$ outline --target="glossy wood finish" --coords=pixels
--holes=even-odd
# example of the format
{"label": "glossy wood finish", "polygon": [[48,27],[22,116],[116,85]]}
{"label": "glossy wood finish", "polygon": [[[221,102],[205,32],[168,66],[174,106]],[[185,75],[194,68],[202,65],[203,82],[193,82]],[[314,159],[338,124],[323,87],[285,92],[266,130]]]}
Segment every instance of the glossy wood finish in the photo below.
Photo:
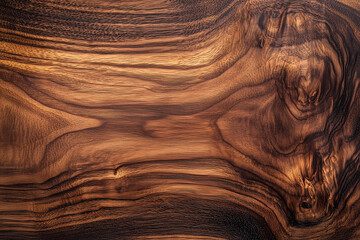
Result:
{"label": "glossy wood finish", "polygon": [[357,0],[299,0],[285,1],[263,0],[197,0],[125,0],[29,1],[1,0],[0,9],[0,239],[320,239],[360,239],[360,197],[359,184],[360,118],[359,77],[360,5]]}

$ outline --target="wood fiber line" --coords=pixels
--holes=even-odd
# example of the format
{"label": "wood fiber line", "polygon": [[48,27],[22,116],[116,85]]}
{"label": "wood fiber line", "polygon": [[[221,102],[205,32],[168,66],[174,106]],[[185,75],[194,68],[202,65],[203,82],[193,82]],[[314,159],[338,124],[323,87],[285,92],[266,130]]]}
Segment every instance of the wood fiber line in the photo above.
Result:
{"label": "wood fiber line", "polygon": [[355,0],[298,0],[286,1],[264,0],[152,0],[122,1],[100,0],[33,0],[29,1],[1,0],[0,9],[0,239],[315,239],[360,239],[360,88],[360,4]]}

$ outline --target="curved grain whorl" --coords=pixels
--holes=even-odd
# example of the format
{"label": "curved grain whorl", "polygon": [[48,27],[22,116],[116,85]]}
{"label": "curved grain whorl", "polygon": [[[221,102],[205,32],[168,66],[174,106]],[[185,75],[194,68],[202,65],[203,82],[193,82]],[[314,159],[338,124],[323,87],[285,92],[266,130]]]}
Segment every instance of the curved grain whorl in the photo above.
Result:
{"label": "curved grain whorl", "polygon": [[0,207],[0,239],[7,239],[334,239],[360,239],[359,150],[360,102],[359,97],[360,5],[353,0],[283,1],[266,0],[230,1],[204,0],[104,1],[100,0],[82,1],[22,1],[4,0],[0,6]]}

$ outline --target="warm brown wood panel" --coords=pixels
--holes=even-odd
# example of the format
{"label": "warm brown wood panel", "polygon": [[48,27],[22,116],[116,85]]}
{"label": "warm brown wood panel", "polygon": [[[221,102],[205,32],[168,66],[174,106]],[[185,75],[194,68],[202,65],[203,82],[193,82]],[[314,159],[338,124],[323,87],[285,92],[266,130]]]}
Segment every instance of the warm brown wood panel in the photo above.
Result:
{"label": "warm brown wood panel", "polygon": [[119,1],[107,0],[2,0],[0,6],[0,239],[312,239],[360,239],[360,88],[360,3],[356,0],[298,0],[286,1],[264,0],[123,0]]}

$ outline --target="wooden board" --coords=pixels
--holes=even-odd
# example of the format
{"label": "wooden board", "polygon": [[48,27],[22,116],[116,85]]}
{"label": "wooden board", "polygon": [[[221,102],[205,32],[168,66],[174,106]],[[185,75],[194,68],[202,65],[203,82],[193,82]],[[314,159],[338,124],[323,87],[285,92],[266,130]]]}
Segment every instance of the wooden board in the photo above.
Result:
{"label": "wooden board", "polygon": [[312,239],[360,239],[360,89],[360,3],[356,0],[296,0],[286,1],[264,0],[55,0],[1,0],[0,9],[0,239]]}

